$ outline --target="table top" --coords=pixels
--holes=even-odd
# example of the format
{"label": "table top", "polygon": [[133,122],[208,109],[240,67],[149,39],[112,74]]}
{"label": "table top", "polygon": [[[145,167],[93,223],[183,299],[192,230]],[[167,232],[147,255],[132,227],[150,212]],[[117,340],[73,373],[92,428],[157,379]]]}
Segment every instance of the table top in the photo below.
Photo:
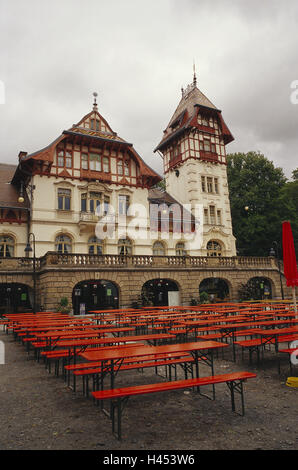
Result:
{"label": "table top", "polygon": [[193,351],[212,350],[224,347],[229,347],[229,344],[215,341],[196,341],[198,342],[181,343],[157,346],[137,345],[126,350],[116,348],[105,350],[104,348],[96,350],[80,353],[80,356],[91,361],[102,361],[122,359],[141,356],[151,356],[157,354],[166,354],[187,352]]}
{"label": "table top", "polygon": [[279,335],[291,333],[297,333],[298,336],[298,326],[294,326],[292,327],[285,328],[271,329],[256,329],[256,334],[263,335],[261,336],[272,335]]}
{"label": "table top", "polygon": [[159,334],[141,335],[134,335],[114,337],[105,338],[101,338],[76,340],[76,339],[71,341],[65,340],[57,341],[55,344],[56,346],[69,347],[83,346],[101,344],[107,344],[125,342],[146,341],[162,339],[166,339],[175,338],[175,335],[171,334],[157,333]]}

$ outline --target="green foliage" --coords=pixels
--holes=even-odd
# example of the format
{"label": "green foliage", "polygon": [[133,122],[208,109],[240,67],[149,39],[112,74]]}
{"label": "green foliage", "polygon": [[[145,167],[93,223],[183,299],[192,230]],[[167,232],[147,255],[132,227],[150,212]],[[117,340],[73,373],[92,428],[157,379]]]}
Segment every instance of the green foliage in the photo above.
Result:
{"label": "green foliage", "polygon": [[227,171],[230,197],[233,232],[236,238],[238,255],[249,256],[268,256],[273,241],[278,241],[281,256],[282,228],[282,221],[290,220],[294,236],[297,240],[298,228],[298,207],[297,203],[298,193],[298,180],[288,182],[281,168],[277,168],[263,155],[257,152],[248,152],[247,154],[241,153],[230,154],[227,158]]}
{"label": "green foliage", "polygon": [[61,298],[57,308],[57,312],[64,313],[68,313],[72,310],[71,309],[69,306],[69,302],[67,297],[62,297],[64,298]]}
{"label": "green foliage", "polygon": [[298,181],[298,168],[292,171],[292,178],[294,181]]}
{"label": "green foliage", "polygon": [[200,302],[203,303],[208,303],[209,299],[209,296],[207,292],[203,291],[201,292],[200,293]]}

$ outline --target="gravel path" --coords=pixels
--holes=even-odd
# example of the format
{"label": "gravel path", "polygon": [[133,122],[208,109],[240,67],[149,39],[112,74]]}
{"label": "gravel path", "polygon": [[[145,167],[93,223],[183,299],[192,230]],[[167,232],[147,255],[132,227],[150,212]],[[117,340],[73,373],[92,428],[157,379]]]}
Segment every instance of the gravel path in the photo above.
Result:
{"label": "gravel path", "polygon": [[[263,363],[258,367],[248,365],[248,361],[241,362],[240,354],[236,362],[220,359],[215,359],[215,373],[223,373],[241,370],[256,372],[258,377],[244,384],[246,412],[244,418],[231,412],[230,403],[230,395],[225,384],[216,386],[216,401],[212,401],[191,391],[180,391],[130,398],[122,419],[123,439],[120,443],[111,433],[111,422],[91,400],[82,395],[80,380],[76,394],[67,387],[62,377],[56,377],[53,373],[49,374],[42,362],[37,363],[32,355],[28,358],[23,345],[14,341],[12,336],[0,331],[0,339],[5,345],[5,364],[0,366],[0,388],[1,396],[0,419],[1,423],[0,450],[143,450],[252,450],[256,449],[298,450],[298,389],[287,387],[285,383],[289,370],[285,360],[283,362],[282,375],[278,375],[275,354],[267,352]],[[120,373],[116,384],[133,383],[145,383],[157,379],[153,372],[146,369],[144,373],[134,372]]]}

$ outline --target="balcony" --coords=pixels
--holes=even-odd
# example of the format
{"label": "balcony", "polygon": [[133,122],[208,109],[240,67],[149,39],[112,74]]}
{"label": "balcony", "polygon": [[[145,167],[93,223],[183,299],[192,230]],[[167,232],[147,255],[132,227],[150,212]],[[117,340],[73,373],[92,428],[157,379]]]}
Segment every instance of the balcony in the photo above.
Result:
{"label": "balcony", "polygon": [[181,162],[182,162],[182,154],[180,154],[172,158],[169,162],[169,169],[172,169],[173,168]]}
{"label": "balcony", "polygon": [[88,232],[94,231],[94,227],[97,222],[98,222],[99,218],[99,216],[93,212],[80,212],[78,225],[80,230],[80,234]]}
{"label": "balcony", "polygon": [[[36,259],[36,271],[41,272],[47,270],[64,268],[74,270],[81,270],[86,268],[103,269],[134,269],[163,268],[176,271],[180,269],[225,270],[257,269],[264,270],[277,270],[278,268],[276,259],[271,257],[218,257],[196,256],[164,256],[142,255],[127,255],[127,256],[112,254],[94,255],[86,253],[61,254],[56,252],[48,252],[42,257]],[[21,273],[28,273],[33,271],[33,258],[0,258],[0,272],[5,273],[12,272]],[[283,272],[283,266],[281,268]]]}
{"label": "balcony", "polygon": [[218,156],[219,155],[215,152],[201,150],[200,153],[200,159],[206,161],[213,162],[217,162],[219,161]]}

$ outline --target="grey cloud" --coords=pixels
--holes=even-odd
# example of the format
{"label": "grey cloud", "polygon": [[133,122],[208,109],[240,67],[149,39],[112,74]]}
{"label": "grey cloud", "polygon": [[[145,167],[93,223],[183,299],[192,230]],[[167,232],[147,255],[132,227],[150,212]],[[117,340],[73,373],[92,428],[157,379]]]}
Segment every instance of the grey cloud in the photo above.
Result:
{"label": "grey cloud", "polygon": [[297,155],[298,141],[297,132],[298,106],[290,103],[290,83],[298,77],[296,57],[298,3],[292,0],[285,3],[274,1],[202,0],[166,0],[148,3],[144,0],[114,0],[110,2],[87,0],[83,3],[77,0],[42,0],[12,1],[0,0],[0,78],[6,85],[6,105],[0,105],[0,135],[1,143],[0,162],[15,162],[20,150],[34,151],[48,144],[64,130],[80,120],[91,109],[93,90],[98,92],[99,110],[118,134],[132,143],[144,159],[158,172],[162,174],[162,160],[153,151],[180,99],[180,86],[186,86],[192,79],[192,66],[195,59],[199,87],[221,111],[235,139],[227,151],[240,151],[259,150],[290,174],[298,165],[293,155]]}

